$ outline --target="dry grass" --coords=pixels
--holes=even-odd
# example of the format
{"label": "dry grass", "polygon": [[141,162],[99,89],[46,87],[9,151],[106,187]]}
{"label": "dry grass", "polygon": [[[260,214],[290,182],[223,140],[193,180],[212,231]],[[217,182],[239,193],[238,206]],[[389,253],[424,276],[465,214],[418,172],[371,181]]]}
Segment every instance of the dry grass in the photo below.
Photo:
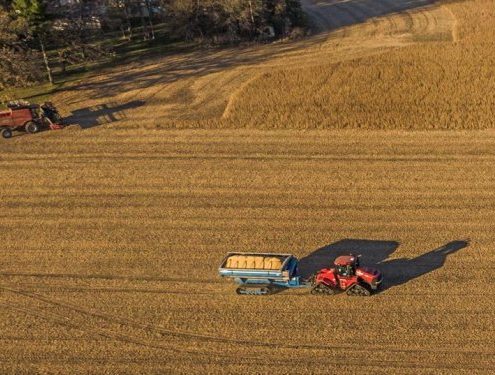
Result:
{"label": "dry grass", "polygon": [[[495,137],[492,132],[452,133],[268,132],[244,131],[156,131],[97,129],[80,132],[55,132],[4,142],[0,168],[2,251],[0,279],[1,373],[160,373],[164,372],[257,373],[314,373],[338,367],[349,372],[374,371],[390,373],[487,373],[494,368],[493,267],[494,180]],[[306,291],[286,292],[267,298],[236,296],[233,285],[218,278],[216,268],[227,251],[292,252],[301,257],[346,238],[399,242],[399,247],[382,258],[389,289],[374,297],[362,299],[343,296],[320,298],[309,295]],[[471,238],[471,245],[447,257],[440,268],[418,260],[409,261],[449,242]],[[373,264],[380,260],[381,242],[363,242],[364,263]]]}

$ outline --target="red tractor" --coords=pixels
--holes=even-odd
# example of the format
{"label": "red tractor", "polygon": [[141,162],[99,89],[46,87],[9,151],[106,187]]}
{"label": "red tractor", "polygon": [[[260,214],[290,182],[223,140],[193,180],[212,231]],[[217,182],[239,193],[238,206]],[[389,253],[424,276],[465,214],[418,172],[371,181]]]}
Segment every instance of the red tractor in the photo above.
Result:
{"label": "red tractor", "polygon": [[7,104],[8,110],[0,112],[0,130],[3,138],[11,138],[14,131],[24,131],[31,134],[47,128],[54,130],[63,128],[62,122],[62,118],[53,103],[47,102],[41,105],[31,104],[24,101],[14,101]]}
{"label": "red tractor", "polygon": [[322,269],[315,275],[311,279],[312,287],[311,294],[325,294],[330,295],[345,291],[347,295],[354,296],[368,296],[379,288],[383,278],[381,272],[375,269],[360,266],[359,261],[360,256],[352,255],[340,256],[335,259],[333,268],[328,269],[326,268]]}

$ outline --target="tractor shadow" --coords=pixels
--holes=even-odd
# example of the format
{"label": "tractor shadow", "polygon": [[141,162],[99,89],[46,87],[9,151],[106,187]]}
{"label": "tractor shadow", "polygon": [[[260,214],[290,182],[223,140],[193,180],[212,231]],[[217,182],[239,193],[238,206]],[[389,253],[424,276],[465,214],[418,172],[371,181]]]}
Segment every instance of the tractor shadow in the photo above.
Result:
{"label": "tractor shadow", "polygon": [[64,117],[64,125],[78,125],[82,129],[87,129],[127,119],[125,111],[137,108],[145,105],[145,102],[141,100],[137,100],[122,104],[111,103],[98,105],[97,106],[89,107],[72,111],[71,115]]}
{"label": "tractor shadow", "polygon": [[[440,247],[430,251],[415,258],[410,258],[393,259],[377,264],[377,268],[380,269],[384,276],[384,281],[380,291],[382,292],[394,287],[399,286],[443,267],[449,255],[455,254],[456,252],[469,246],[469,240],[456,240],[448,243]],[[367,263],[366,259],[363,259],[364,263]]]}
{"label": "tractor shadow", "polygon": [[362,264],[372,266],[377,265],[385,260],[397,249],[400,244],[396,241],[365,240],[363,239],[344,239],[318,249],[314,251],[310,254],[300,259],[299,266],[299,273],[303,278],[307,278],[314,274],[323,268],[331,268],[333,260],[340,255],[349,255],[349,253],[353,253],[357,255],[362,254]]}
{"label": "tractor shadow", "polygon": [[323,268],[331,268],[333,260],[340,255],[347,255],[351,253],[358,255],[362,255],[361,260],[361,265],[376,268],[382,272],[384,279],[382,286],[379,293],[394,287],[402,285],[436,270],[442,268],[449,255],[451,255],[469,246],[469,240],[458,240],[447,243],[435,249],[414,258],[410,258],[388,259],[396,250],[400,244],[396,241],[384,241],[353,239],[345,239],[315,250],[310,254],[300,259],[299,268],[299,275],[304,278],[308,278]]}

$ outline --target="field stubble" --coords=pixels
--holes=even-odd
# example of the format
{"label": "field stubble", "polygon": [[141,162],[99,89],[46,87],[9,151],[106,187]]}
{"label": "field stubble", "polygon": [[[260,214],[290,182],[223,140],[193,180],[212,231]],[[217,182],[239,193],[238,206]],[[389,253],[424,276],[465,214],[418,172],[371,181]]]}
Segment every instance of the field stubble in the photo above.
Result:
{"label": "field stubble", "polygon": [[378,129],[481,129],[493,127],[495,81],[492,71],[495,64],[492,44],[495,18],[492,1],[437,2],[428,0],[400,1],[383,0],[317,1],[305,0],[304,4],[315,29],[319,31],[315,36],[297,41],[239,48],[199,49],[190,53],[169,55],[116,67],[84,80],[66,85],[55,98],[73,123],[88,127],[112,123],[117,127],[140,128],[278,128],[284,129],[353,128]]}
{"label": "field stubble", "polygon": [[[327,373],[336,368],[343,372],[432,373],[490,373],[495,367],[493,252],[495,134],[491,131],[422,132],[290,131],[281,128],[486,128],[493,124],[491,24],[494,14],[489,1],[436,4],[418,1],[305,2],[305,6],[321,33],[303,41],[234,50],[199,51],[135,63],[68,86],[55,98],[72,121],[85,128],[18,137],[3,143],[0,159],[2,255],[0,269],[0,373],[160,373],[164,372],[257,373]],[[308,264],[325,266],[336,253],[347,250],[363,253],[364,262],[382,269],[386,276],[385,291],[367,299],[313,297],[305,291],[287,291],[264,299],[235,296],[234,286],[217,278],[216,268],[227,251],[292,252]],[[275,131],[241,130],[167,130],[163,127],[222,127],[279,128]]]}
{"label": "field stubble", "polygon": [[[304,132],[208,131],[164,131],[125,130],[99,128],[80,132],[76,143],[72,132],[49,133],[5,143],[0,163],[2,252],[0,276],[0,372],[42,372],[145,373],[165,371],[232,373],[289,372],[316,373],[337,367],[352,372],[368,370],[395,373],[488,372],[494,368],[493,263],[494,179],[495,138],[493,132],[417,133]],[[284,292],[264,299],[236,296],[233,285],[218,278],[215,269],[226,252],[247,250],[289,252],[323,266],[337,253],[347,250],[363,252],[364,261],[385,271],[387,283],[383,292],[371,298],[313,297],[304,290]]]}

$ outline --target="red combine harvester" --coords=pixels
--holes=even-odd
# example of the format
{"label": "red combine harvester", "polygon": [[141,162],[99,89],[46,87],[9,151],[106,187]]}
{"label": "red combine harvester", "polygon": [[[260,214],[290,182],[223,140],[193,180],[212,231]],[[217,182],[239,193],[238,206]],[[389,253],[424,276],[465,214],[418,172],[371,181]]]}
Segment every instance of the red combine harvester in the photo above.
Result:
{"label": "red combine harvester", "polygon": [[345,291],[347,295],[358,296],[369,296],[372,292],[377,290],[382,281],[382,274],[376,269],[360,266],[359,261],[360,256],[352,255],[341,256],[337,257],[334,262],[334,267],[330,269],[321,269],[311,280],[313,287],[311,291],[312,294],[335,294],[340,291]]}
{"label": "red combine harvester", "polygon": [[14,131],[23,131],[32,134],[44,129],[58,130],[63,128],[62,121],[63,120],[55,106],[50,102],[46,102],[41,105],[34,104],[24,101],[14,101],[7,104],[8,110],[0,112],[0,130],[3,138],[11,138]]}

